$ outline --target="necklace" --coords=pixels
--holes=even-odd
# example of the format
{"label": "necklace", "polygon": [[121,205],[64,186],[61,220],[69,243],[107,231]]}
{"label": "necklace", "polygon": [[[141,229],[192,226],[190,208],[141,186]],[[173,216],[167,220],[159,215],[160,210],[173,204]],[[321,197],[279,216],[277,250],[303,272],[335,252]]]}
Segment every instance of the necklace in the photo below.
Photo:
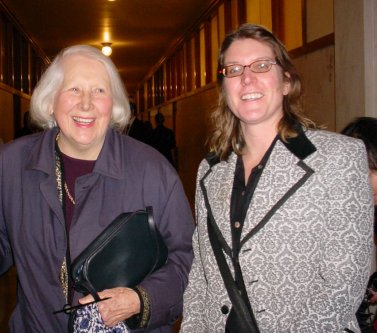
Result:
{"label": "necklace", "polygon": [[[66,182],[64,182],[64,189],[66,193],[67,196],[73,205],[75,205],[75,201],[69,190]],[[56,141],[57,143],[60,138],[60,132],[59,132],[56,137]],[[60,163],[60,157],[59,159],[59,165]]]}
{"label": "necklace", "polygon": [[73,205],[75,205],[75,200],[74,200],[72,195],[70,193],[66,182],[64,182],[64,188],[67,195],[67,196]]}

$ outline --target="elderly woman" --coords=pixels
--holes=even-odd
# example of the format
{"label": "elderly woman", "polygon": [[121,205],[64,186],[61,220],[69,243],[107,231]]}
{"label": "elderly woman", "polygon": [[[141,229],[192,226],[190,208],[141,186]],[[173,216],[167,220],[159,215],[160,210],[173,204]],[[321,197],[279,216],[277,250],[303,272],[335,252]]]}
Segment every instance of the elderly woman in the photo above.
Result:
{"label": "elderly woman", "polygon": [[196,200],[197,230],[194,236],[194,262],[185,294],[182,333],[206,332],[253,333],[313,333],[360,332],[354,315],[363,297],[368,278],[372,241],[373,206],[371,189],[368,180],[368,164],[365,148],[361,141],[315,128],[312,122],[302,115],[299,105],[301,93],[300,79],[283,45],[269,30],[257,25],[247,24],[225,37],[220,50],[218,83],[220,90],[219,108],[213,114],[214,130],[211,140],[212,153],[199,166]]}
{"label": "elderly woman", "polygon": [[147,277],[135,288],[119,287],[98,292],[100,297],[109,299],[85,308],[93,315],[104,320],[101,328],[95,327],[98,323],[87,322],[74,330],[82,332],[111,332],[110,327],[115,327],[121,332],[139,328],[138,332],[171,332],[171,327],[182,311],[182,298],[192,260],[191,240],[193,228],[191,211],[178,176],[165,158],[151,148],[127,136],[119,134],[126,125],[130,116],[129,104],[122,82],[112,61],[98,50],[89,46],[74,46],[63,50],[55,59],[43,75],[33,94],[31,102],[31,117],[36,124],[44,128],[43,132],[22,138],[2,147],[0,154],[0,274],[6,272],[12,265],[16,266],[19,281],[17,305],[10,322],[10,332],[37,332],[56,333],[68,331],[68,316],[64,313],[54,315],[53,311],[61,308],[66,302],[70,304],[87,303],[93,300],[91,295],[84,297],[75,292],[67,272],[70,264],[95,237],[121,213],[142,209],[152,205],[156,224],[167,246],[169,252],[167,264]]}

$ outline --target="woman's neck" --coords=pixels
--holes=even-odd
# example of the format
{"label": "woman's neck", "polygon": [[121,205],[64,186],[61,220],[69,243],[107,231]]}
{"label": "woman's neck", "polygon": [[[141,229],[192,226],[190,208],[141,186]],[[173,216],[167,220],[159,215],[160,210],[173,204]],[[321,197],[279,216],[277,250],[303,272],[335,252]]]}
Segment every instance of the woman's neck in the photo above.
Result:
{"label": "woman's neck", "polygon": [[77,159],[81,160],[85,160],[92,161],[97,160],[98,157],[101,149],[95,146],[91,148],[78,146],[78,145],[74,146],[68,142],[65,138],[61,137],[60,132],[57,136],[56,140],[60,151],[67,156]]}

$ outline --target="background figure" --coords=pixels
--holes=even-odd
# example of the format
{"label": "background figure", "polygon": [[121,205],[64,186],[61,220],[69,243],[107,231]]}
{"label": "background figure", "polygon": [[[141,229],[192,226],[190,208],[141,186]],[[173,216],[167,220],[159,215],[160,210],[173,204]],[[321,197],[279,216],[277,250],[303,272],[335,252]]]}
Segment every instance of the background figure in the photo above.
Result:
{"label": "background figure", "polygon": [[[186,286],[193,256],[191,239],[194,227],[191,210],[178,175],[164,158],[152,148],[128,136],[121,134],[130,117],[128,98],[118,71],[110,58],[103,55],[99,49],[90,46],[78,45],[62,50],[43,74],[31,98],[31,119],[45,131],[0,146],[0,276],[15,265],[18,279],[17,304],[9,324],[10,333],[67,333],[69,326],[73,333],[147,332],[170,333],[175,322],[182,312],[183,292]],[[98,291],[100,299],[109,298],[99,303],[84,305],[94,300],[91,295],[85,296],[75,290],[70,272],[71,262],[121,213],[143,210],[148,206],[152,206],[155,223],[168,249],[167,264],[145,277],[137,286],[120,286]],[[52,314],[66,304],[83,306],[70,317],[64,313]]]}
{"label": "background figure", "polygon": [[144,126],[146,134],[147,139],[147,143],[150,144],[152,132],[153,132],[153,127],[151,121],[147,120],[145,121],[144,122]]}
{"label": "background figure", "polygon": [[157,113],[155,116],[156,127],[154,129],[151,136],[151,145],[161,153],[172,165],[176,167],[176,164],[174,158],[174,150],[176,147],[176,143],[174,131],[164,125],[165,118],[163,114]]}
{"label": "background figure", "polygon": [[149,143],[150,138],[150,132],[143,122],[143,121],[138,118],[136,104],[130,101],[131,118],[129,123],[126,129],[125,134],[126,134],[135,139],[145,143]]}
{"label": "background figure", "polygon": [[26,111],[23,116],[23,126],[20,130],[16,132],[15,137],[16,138],[22,137],[22,136],[31,134],[35,131],[33,131],[30,119],[30,112],[28,111]]}
{"label": "background figure", "polygon": [[365,297],[357,313],[358,322],[363,333],[377,332],[377,321],[371,310],[370,305],[374,305],[377,304],[377,283],[376,260],[377,230],[377,150],[377,119],[370,117],[358,117],[348,124],[341,132],[341,133],[351,137],[361,139],[364,143],[367,151],[369,168],[369,176],[372,187],[374,198],[375,211],[374,218],[374,243],[375,245],[372,266],[372,274],[368,283],[368,288],[366,292]]}
{"label": "background figure", "polygon": [[368,164],[366,151],[362,141],[335,133],[317,129],[314,123],[302,115],[301,106],[301,83],[300,78],[284,46],[270,31],[260,25],[246,24],[225,37],[220,49],[218,64],[218,80],[219,96],[218,107],[212,115],[213,129],[210,139],[211,152],[200,164],[197,177],[196,204],[197,229],[193,239],[195,257],[184,299],[184,309],[181,333],[205,332],[210,333],[313,333],[360,332],[355,314],[363,298],[369,275],[372,245],[373,201],[368,176]]}

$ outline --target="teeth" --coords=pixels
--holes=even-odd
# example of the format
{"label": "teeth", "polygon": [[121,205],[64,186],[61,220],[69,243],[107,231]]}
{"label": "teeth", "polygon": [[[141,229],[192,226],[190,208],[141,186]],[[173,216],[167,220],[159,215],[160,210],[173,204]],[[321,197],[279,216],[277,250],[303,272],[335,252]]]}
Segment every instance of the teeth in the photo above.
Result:
{"label": "teeth", "polygon": [[73,117],[73,119],[76,123],[77,122],[88,124],[94,121],[92,120],[94,119],[90,119],[78,117]]}
{"label": "teeth", "polygon": [[263,97],[263,94],[258,92],[254,92],[256,93],[251,93],[243,95],[241,97],[242,100],[254,100],[259,99]]}

